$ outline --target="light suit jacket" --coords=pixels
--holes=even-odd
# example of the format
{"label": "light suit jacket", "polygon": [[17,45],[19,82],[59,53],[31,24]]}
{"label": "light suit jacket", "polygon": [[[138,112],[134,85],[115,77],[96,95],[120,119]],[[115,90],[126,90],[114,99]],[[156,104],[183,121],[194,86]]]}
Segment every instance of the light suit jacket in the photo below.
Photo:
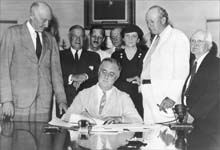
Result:
{"label": "light suit jacket", "polygon": [[39,107],[50,108],[52,95],[54,90],[56,97],[58,102],[66,102],[66,98],[63,85],[62,73],[61,70],[59,53],[56,41],[49,33],[45,32],[42,33],[43,44],[42,45],[42,51],[39,62],[36,55],[34,45],[29,32],[25,21],[25,23],[21,25],[17,25],[9,28],[4,35],[1,41],[0,48],[0,102],[2,103],[10,101],[14,102],[15,107],[23,108],[27,108],[34,102],[36,98],[40,99]]}
{"label": "light suit jacket", "polygon": [[128,94],[119,90],[115,87],[113,87],[111,94],[108,99],[107,99],[103,109],[102,114],[99,114],[99,103],[97,86],[99,86],[97,84],[93,86],[80,92],[79,93],[75,98],[73,102],[66,112],[65,116],[62,117],[66,120],[67,120],[71,113],[79,114],[86,110],[87,110],[92,117],[103,119],[101,118],[112,116],[121,116],[123,121],[123,122],[132,123],[142,123],[142,120],[137,111],[131,99]]}
{"label": "light suit jacket", "polygon": [[[181,103],[181,94],[183,86],[189,72],[189,62],[190,50],[189,41],[185,35],[180,31],[171,27],[169,24],[160,35],[160,39],[158,44],[154,52],[151,56],[150,70],[151,82],[153,93],[153,94],[155,98],[154,102],[160,104],[165,97],[169,97],[177,103]],[[146,56],[149,54],[147,53],[143,62],[143,70],[144,70],[145,62]],[[143,71],[142,70],[141,78],[143,79],[144,77],[144,71]]]}

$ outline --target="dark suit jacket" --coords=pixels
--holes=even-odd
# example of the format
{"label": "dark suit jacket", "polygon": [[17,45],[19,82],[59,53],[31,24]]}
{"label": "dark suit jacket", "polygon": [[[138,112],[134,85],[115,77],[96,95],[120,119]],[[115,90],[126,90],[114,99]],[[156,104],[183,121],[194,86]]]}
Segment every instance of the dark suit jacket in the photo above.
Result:
{"label": "dark suit jacket", "polygon": [[70,74],[81,74],[85,73],[87,74],[89,79],[82,85],[89,85],[93,78],[97,77],[98,75],[98,68],[100,63],[100,59],[99,55],[94,52],[88,51],[83,49],[78,63],[76,63],[73,56],[70,48],[59,52],[60,53],[61,66],[62,70],[64,83],[65,92],[66,92],[68,106],[71,104],[78,91],[74,88],[72,84],[70,85],[68,85],[68,78]]}
{"label": "dark suit jacket", "polygon": [[187,105],[189,108],[189,113],[193,116],[195,120],[194,121],[195,125],[197,125],[202,128],[205,128],[205,130],[209,129],[215,131],[219,129],[220,111],[219,112],[220,94],[220,60],[211,53],[209,53],[204,59],[200,65],[189,88],[189,92],[186,101]]}

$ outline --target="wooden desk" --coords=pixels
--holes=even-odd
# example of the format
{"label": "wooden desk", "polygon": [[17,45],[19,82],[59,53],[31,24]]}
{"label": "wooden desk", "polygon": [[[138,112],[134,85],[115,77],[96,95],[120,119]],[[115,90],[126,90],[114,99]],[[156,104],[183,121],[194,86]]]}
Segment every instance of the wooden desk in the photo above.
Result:
{"label": "wooden desk", "polygon": [[[44,127],[47,126],[47,123],[39,122],[4,122],[0,121],[0,150],[54,150],[95,149],[129,149],[129,144],[127,140],[136,137],[141,139],[145,141],[147,145],[141,147],[144,149],[156,149],[160,150],[169,149],[178,149],[187,150],[201,149],[208,150],[219,149],[220,143],[220,136],[217,134],[207,134],[196,128],[190,133],[183,130],[176,131],[172,130],[165,126],[161,126],[152,130],[147,130],[146,132],[138,133],[131,132],[127,131],[120,133],[111,133],[113,134],[105,133],[94,133],[89,135],[84,133],[80,133],[76,131],[70,131],[63,129],[59,132],[52,134],[48,134],[44,133]],[[138,149],[138,142],[137,145],[132,149]]]}

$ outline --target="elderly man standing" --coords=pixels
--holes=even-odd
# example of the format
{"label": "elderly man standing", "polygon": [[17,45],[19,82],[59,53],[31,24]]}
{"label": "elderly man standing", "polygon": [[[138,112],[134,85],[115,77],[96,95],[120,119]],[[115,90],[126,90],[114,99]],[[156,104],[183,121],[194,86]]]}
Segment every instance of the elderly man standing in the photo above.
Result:
{"label": "elderly man standing", "polygon": [[181,94],[184,82],[189,72],[189,55],[190,57],[189,41],[183,32],[179,30],[172,28],[169,23],[168,14],[166,10],[159,6],[152,6],[146,14],[146,22],[151,33],[156,35],[143,61],[143,69],[141,75],[141,89],[143,97],[144,115],[144,119],[145,123],[153,123],[171,121],[175,119],[174,114],[171,108],[176,104],[181,102]]}
{"label": "elderly man standing", "polygon": [[191,51],[195,56],[195,60],[193,60],[190,74],[187,80],[186,79],[185,87],[183,92],[184,96],[184,103],[189,107],[188,120],[186,120],[190,123],[194,122],[193,123],[197,126],[208,131],[215,131],[212,133],[219,132],[220,126],[220,115],[219,117],[220,109],[219,110],[220,102],[220,59],[215,56],[210,50],[212,46],[212,37],[210,33],[206,31],[201,30],[197,30],[192,36],[190,41],[191,43]]}
{"label": "elderly man standing", "polygon": [[2,105],[2,112],[3,117],[8,117],[13,118],[18,121],[48,121],[50,114],[52,98],[53,93],[55,94],[60,112],[67,110],[66,102],[66,98],[64,90],[58,47],[55,38],[43,30],[48,26],[48,25],[52,15],[52,11],[49,5],[44,2],[35,2],[31,5],[30,12],[30,19],[23,24],[10,27],[5,33],[1,41],[0,48],[0,102]]}
{"label": "elderly man standing", "polygon": [[114,83],[118,78],[120,74],[121,68],[120,64],[113,58],[104,58],[99,67],[98,75],[98,83],[91,87],[80,92],[75,98],[73,102],[64,115],[63,118],[68,121],[72,113],[78,114],[85,113],[89,113],[92,117],[101,119],[109,123],[119,123],[123,122],[130,123],[142,123],[142,120],[137,111],[131,99],[128,94],[119,90],[113,86]]}

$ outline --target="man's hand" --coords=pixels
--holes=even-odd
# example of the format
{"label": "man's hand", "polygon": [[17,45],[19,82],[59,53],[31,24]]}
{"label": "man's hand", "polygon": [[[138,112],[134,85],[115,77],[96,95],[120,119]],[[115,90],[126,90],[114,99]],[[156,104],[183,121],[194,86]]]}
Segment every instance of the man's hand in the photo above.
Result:
{"label": "man's hand", "polygon": [[194,117],[189,113],[187,113],[186,117],[187,115],[186,119],[187,121],[186,122],[190,124],[193,123],[194,119]]}
{"label": "man's hand", "polygon": [[175,103],[175,101],[174,101],[168,97],[164,98],[160,105],[157,106],[160,108],[160,112],[162,109],[165,113],[165,110],[173,107]]}
{"label": "man's hand", "polygon": [[69,75],[69,80],[72,81],[83,82],[88,79],[88,76],[84,73],[82,74],[74,74],[76,75],[73,74]]}
{"label": "man's hand", "polygon": [[65,113],[67,111],[67,107],[66,103],[61,102],[60,104],[59,102],[59,111],[61,116],[63,114],[63,110]]}
{"label": "man's hand", "polygon": [[12,121],[3,121],[1,124],[2,132],[1,130],[2,135],[7,136],[8,137],[13,135],[14,127],[14,122]]}
{"label": "man's hand", "polygon": [[8,102],[3,103],[2,107],[3,113],[3,117],[2,115],[3,119],[9,118],[11,121],[14,116],[14,106],[12,102],[10,101]]}
{"label": "man's hand", "polygon": [[83,82],[78,81],[74,81],[76,82],[73,82],[73,86],[74,86],[77,91],[78,89]]}
{"label": "man's hand", "polygon": [[140,85],[140,78],[138,76],[134,76],[136,77],[127,78],[126,81],[131,83],[134,84]]}
{"label": "man's hand", "polygon": [[122,123],[122,117],[106,117],[102,120],[104,120],[104,125],[111,124],[117,124]]}

